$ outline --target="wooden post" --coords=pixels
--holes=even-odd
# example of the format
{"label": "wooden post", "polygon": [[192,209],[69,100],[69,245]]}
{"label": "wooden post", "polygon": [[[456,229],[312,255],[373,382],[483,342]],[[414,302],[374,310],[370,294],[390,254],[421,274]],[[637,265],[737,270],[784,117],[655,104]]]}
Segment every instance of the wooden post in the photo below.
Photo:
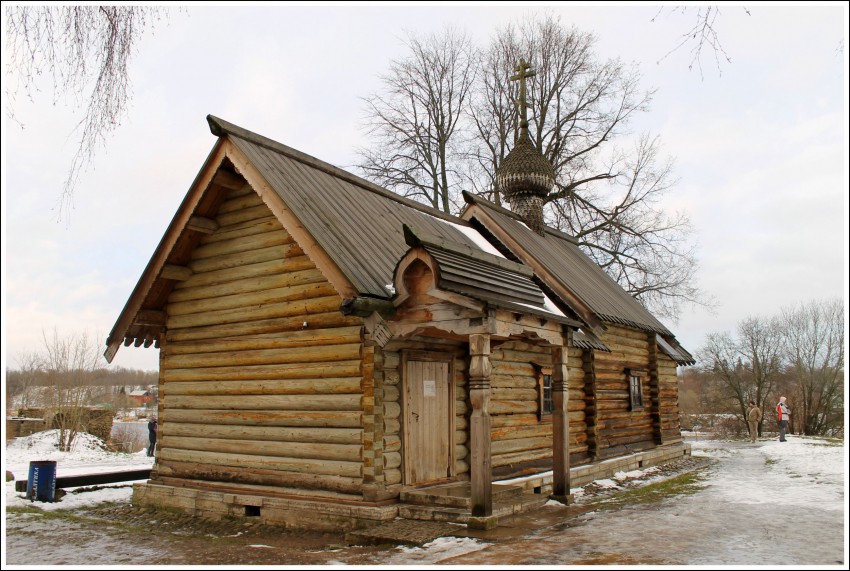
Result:
{"label": "wooden post", "polygon": [[470,364],[469,371],[469,386],[470,398],[473,409],[470,420],[471,452],[471,492],[472,512],[468,523],[469,527],[488,529],[495,527],[497,522],[492,513],[492,482],[491,459],[491,443],[489,407],[491,382],[490,383],[491,365],[489,357],[490,351],[490,336],[485,334],[471,334],[469,338]]}
{"label": "wooden post", "polygon": [[563,346],[553,347],[552,358],[553,362],[552,385],[553,411],[552,415],[553,427],[553,498],[564,503],[570,503],[569,421],[567,413],[568,397],[567,348]]}

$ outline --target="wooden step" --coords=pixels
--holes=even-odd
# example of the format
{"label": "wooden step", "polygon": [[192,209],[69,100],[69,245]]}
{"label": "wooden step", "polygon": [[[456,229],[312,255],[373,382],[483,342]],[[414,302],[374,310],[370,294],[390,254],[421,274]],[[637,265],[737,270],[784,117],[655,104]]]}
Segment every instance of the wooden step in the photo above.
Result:
{"label": "wooden step", "polygon": [[[413,490],[404,491],[400,495],[400,501],[405,503],[429,506],[440,506],[467,509],[471,509],[471,486],[469,482],[457,482]],[[493,503],[509,501],[522,495],[524,491],[522,487],[513,485],[501,484],[494,484],[492,489]]]}
{"label": "wooden step", "polygon": [[[398,505],[399,518],[427,521],[461,523],[467,523],[471,515],[471,510],[467,508],[454,507],[439,505],[428,505],[404,503]],[[493,506],[493,515],[500,518],[540,508],[548,501],[548,496],[527,494],[496,502]]]}

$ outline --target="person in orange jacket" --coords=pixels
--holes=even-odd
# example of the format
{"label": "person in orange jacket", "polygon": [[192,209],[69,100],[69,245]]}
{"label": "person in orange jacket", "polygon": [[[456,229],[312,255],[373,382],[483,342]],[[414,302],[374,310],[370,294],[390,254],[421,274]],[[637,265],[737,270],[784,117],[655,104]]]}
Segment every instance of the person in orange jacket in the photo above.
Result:
{"label": "person in orange jacket", "polygon": [[777,419],[779,423],[779,442],[785,442],[786,440],[785,436],[790,416],[790,409],[786,403],[786,396],[781,396],[776,408],[777,415]]}

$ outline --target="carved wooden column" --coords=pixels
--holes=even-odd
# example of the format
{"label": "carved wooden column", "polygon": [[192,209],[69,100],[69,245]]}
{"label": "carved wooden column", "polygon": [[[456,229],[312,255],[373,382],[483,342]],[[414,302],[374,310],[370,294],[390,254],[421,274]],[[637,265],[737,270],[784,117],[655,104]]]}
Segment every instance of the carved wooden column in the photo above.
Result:
{"label": "carved wooden column", "polygon": [[470,527],[492,528],[496,522],[492,515],[492,496],[491,441],[489,407],[491,385],[490,381],[491,367],[489,356],[490,352],[490,336],[483,334],[471,334],[469,338],[470,363],[469,374],[469,389],[472,408],[470,423],[471,449],[471,488],[472,516],[469,523]]}
{"label": "carved wooden column", "polygon": [[567,413],[568,403],[568,389],[567,354],[568,350],[566,346],[553,347],[552,358],[553,362],[552,377],[552,388],[553,410],[552,414],[553,428],[553,498],[567,504],[570,499],[570,471],[569,448],[569,422]]}

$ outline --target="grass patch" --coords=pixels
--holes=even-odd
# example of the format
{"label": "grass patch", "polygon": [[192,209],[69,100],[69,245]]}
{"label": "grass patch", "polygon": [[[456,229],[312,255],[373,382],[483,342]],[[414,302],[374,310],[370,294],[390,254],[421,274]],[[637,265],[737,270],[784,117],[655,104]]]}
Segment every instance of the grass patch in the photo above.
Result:
{"label": "grass patch", "polygon": [[681,495],[692,495],[706,488],[701,483],[706,478],[699,469],[675,477],[636,488],[617,493],[601,501],[604,507],[622,507],[628,505],[657,503],[669,497]]}
{"label": "grass patch", "polygon": [[765,460],[765,464],[767,465],[771,465],[779,463],[776,460],[772,458],[766,458]]}

